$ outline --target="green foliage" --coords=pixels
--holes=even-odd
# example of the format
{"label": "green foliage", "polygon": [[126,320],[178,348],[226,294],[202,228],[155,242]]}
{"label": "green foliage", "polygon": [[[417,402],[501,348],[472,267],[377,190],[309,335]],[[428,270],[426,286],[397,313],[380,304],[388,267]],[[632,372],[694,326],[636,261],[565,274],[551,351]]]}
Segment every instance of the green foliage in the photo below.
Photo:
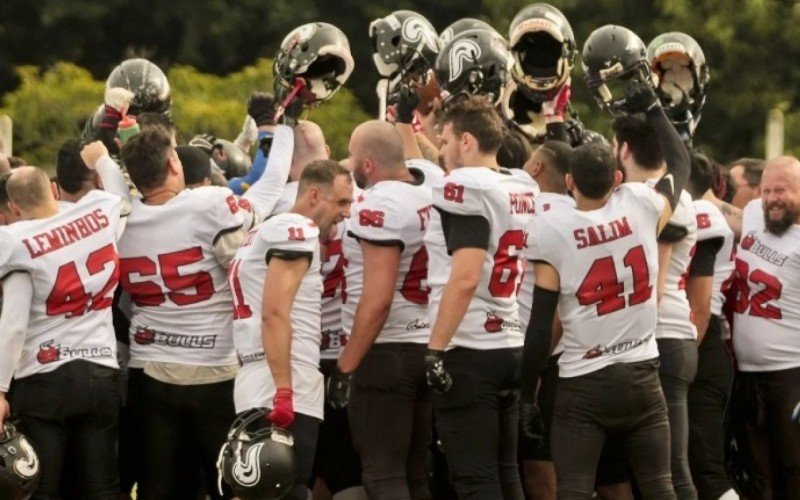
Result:
{"label": "green foliage", "polygon": [[[89,72],[70,63],[58,63],[44,71],[28,66],[18,68],[18,74],[22,82],[17,90],[5,95],[0,114],[8,114],[14,122],[14,154],[25,158],[29,163],[53,170],[57,150],[65,140],[78,136],[85,121],[103,100],[104,83],[93,79]],[[175,66],[168,71],[173,97],[173,118],[179,130],[179,142],[186,142],[197,133],[209,133],[232,140],[238,135],[246,114],[246,99],[253,90],[270,91],[272,87],[272,61],[263,58],[254,65],[223,77],[202,73],[189,66]],[[349,90],[343,88],[330,101],[309,112],[308,118],[323,125],[334,158],[346,157],[349,135],[355,126],[368,118]]]}

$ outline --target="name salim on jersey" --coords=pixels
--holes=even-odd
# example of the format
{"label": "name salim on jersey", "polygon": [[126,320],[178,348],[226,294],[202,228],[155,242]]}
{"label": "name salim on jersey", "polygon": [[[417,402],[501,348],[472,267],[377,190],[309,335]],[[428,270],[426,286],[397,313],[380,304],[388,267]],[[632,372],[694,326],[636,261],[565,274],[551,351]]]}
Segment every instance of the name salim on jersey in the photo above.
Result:
{"label": "name salim on jersey", "polygon": [[34,259],[68,246],[99,232],[109,226],[109,219],[100,208],[81,216],[73,220],[42,233],[37,234],[30,238],[26,238],[22,240],[30,255]]}
{"label": "name salim on jersey", "polygon": [[626,215],[621,218],[613,220],[607,223],[580,228],[574,230],[573,235],[577,243],[577,248],[580,249],[606,243],[632,235],[633,233]]}

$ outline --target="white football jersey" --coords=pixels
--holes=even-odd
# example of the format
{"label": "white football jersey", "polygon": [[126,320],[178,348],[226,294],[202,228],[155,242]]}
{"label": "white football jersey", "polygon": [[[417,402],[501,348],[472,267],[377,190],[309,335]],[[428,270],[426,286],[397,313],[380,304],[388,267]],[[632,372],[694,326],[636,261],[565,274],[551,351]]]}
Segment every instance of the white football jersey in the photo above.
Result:
{"label": "white football jersey", "polygon": [[132,302],[130,341],[132,366],[144,366],[145,361],[168,362],[205,366],[222,366],[237,363],[232,338],[232,301],[226,278],[227,270],[218,261],[213,252],[214,243],[221,235],[248,227],[253,216],[249,202],[233,195],[228,188],[204,187],[191,190],[184,190],[163,205],[147,205],[139,199],[134,200],[125,231],[120,241],[121,285],[130,295]]}
{"label": "white football jersey", "polygon": [[[695,340],[697,336],[696,328],[691,321],[691,310],[686,293],[686,278],[697,238],[697,229],[696,214],[693,202],[688,192],[684,190],[681,194],[680,199],[669,221],[689,229],[687,235],[679,241],[672,244],[672,252],[666,273],[664,289],[659,306],[656,338],[665,338],[691,340]],[[657,180],[647,184],[654,185]]]}
{"label": "white football jersey", "polygon": [[709,201],[698,199],[693,202],[696,210],[697,230],[697,242],[718,238],[723,238],[723,244],[715,257],[713,283],[711,299],[711,313],[718,316],[722,314],[722,307],[725,300],[725,292],[731,284],[734,267],[734,235],[719,208]]}
{"label": "white football jersey", "polygon": [[445,171],[437,165],[427,160],[418,158],[416,159],[410,159],[405,161],[407,168],[414,168],[422,172],[425,178],[424,185],[431,186],[436,182],[442,179],[445,175]]}
{"label": "white football jersey", "polygon": [[119,260],[116,242],[116,233],[120,220],[121,198],[98,190],[92,190],[76,203],[62,205],[58,214],[46,219],[21,221],[0,229],[0,278],[14,271],[28,272],[33,284],[33,293],[27,333],[19,363],[15,369],[14,378],[21,378],[40,373],[49,372],[70,361],[80,359],[117,369],[116,347],[111,308],[114,293],[119,281]]}
{"label": "white football jersey", "polygon": [[560,278],[559,312],[564,330],[563,336],[564,350],[559,362],[560,376],[565,378],[578,376],[593,372],[611,364],[623,362],[630,363],[656,358],[658,354],[655,338],[657,315],[656,292],[658,261],[656,233],[664,201],[654,190],[641,183],[628,183],[615,189],[604,207],[593,211],[569,210],[551,210],[535,216],[529,227],[527,259],[548,262],[558,271]]}
{"label": "white football jersey", "polygon": [[[523,331],[526,329],[530,318],[533,296],[533,291],[535,284],[535,278],[533,264],[528,255],[529,249],[526,237],[526,245],[523,253],[526,257],[524,263],[524,270],[521,282],[519,286],[517,297],[520,324]],[[535,211],[534,218],[538,214],[553,210],[571,210],[575,209],[575,200],[570,196],[556,193],[546,192],[540,192],[535,201]],[[530,233],[530,222],[526,232]]]}
{"label": "white football jersey", "polygon": [[539,191],[538,185],[528,176],[513,175],[506,168],[497,171],[484,167],[466,167],[454,170],[433,185],[433,210],[425,241],[429,257],[428,270],[428,284],[431,288],[429,316],[432,326],[437,318],[442,291],[450,275],[451,259],[446,247],[440,211],[456,215],[484,217],[488,222],[490,229],[487,252],[478,286],[465,315],[451,342],[450,347],[462,347],[485,350],[523,346],[524,335],[519,326],[516,294],[524,266],[522,253],[525,243],[525,230],[534,210],[534,199]]}
{"label": "white football jersey", "polygon": [[280,197],[277,201],[270,215],[275,215],[289,212],[294,205],[297,197],[299,182],[297,181],[290,181],[292,182],[287,182]]}
{"label": "white football jersey", "polygon": [[323,281],[323,287],[321,307],[321,329],[322,335],[320,347],[320,353],[321,359],[338,359],[342,349],[347,342],[347,337],[344,333],[342,325],[342,313],[343,305],[347,298],[347,290],[345,276],[346,261],[343,250],[343,240],[345,232],[345,222],[337,224],[335,234],[332,239],[325,244],[321,265],[321,270]]}
{"label": "white football jersey", "polygon": [[781,236],[766,232],[761,198],[751,201],[744,209],[742,227],[742,237],[736,253],[735,269],[737,293],[737,299],[734,306],[733,339],[739,369],[746,372],[777,371],[800,367],[800,225],[795,224]]}
{"label": "white football jersey", "polygon": [[284,254],[310,259],[309,268],[304,276],[294,299],[290,316],[292,329],[291,359],[294,411],[318,418],[323,419],[323,377],[318,368],[320,356],[320,310],[323,287],[319,251],[319,229],[309,218],[293,213],[285,213],[270,218],[251,231],[246,241],[237,253],[229,271],[229,283],[233,292],[235,307],[233,326],[236,351],[242,364],[235,381],[234,398],[237,413],[256,407],[271,407],[276,388],[265,357],[262,339],[262,309],[264,285],[269,268],[270,258]]}
{"label": "white football jersey", "polygon": [[418,173],[418,184],[388,180],[379,182],[362,192],[352,207],[352,215],[346,222],[346,233],[343,240],[344,256],[347,263],[345,278],[347,285],[347,299],[344,305],[342,316],[344,331],[347,336],[351,333],[358,303],[363,293],[364,262],[360,240],[382,245],[398,246],[401,250],[401,255],[391,308],[383,327],[374,343],[406,342],[427,344],[430,336],[428,317],[429,288],[427,282],[428,253],[423,241],[432,210],[431,189],[424,184],[424,174],[416,170],[411,170]]}

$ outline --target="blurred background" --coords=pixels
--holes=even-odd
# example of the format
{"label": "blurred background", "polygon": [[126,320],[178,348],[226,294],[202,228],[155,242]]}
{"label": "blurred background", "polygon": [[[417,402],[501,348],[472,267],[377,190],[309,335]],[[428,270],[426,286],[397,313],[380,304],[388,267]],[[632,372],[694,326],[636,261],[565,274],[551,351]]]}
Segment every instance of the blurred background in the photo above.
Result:
{"label": "blurred background", "polygon": [[[376,84],[378,77],[373,65],[368,25],[374,19],[398,9],[412,9],[426,16],[439,31],[462,16],[483,19],[507,37],[509,22],[520,8],[534,2],[518,0],[214,0],[175,0],[160,2],[149,0],[1,0],[0,5],[0,113],[13,119],[13,154],[42,167],[51,168],[59,145],[66,139],[78,135],[85,121],[103,99],[104,80],[113,67],[127,57],[146,57],[165,69],[172,87],[173,116],[183,140],[205,131],[230,140],[238,134],[245,115],[245,101],[252,90],[272,91],[272,58],[283,37],[296,26],[313,20],[336,24],[348,36],[357,66],[346,87],[326,105],[311,112],[310,118],[323,124],[336,157],[346,156],[347,139],[354,125],[377,114]],[[694,143],[723,163],[744,156],[765,157],[765,132],[768,115],[785,124],[785,152],[800,154],[800,110],[800,2],[785,0],[557,0],[549,2],[563,11],[573,27],[579,48],[592,30],[606,23],[620,24],[634,30],[646,43],[665,31],[683,31],[693,36],[702,46],[711,69],[709,96]],[[583,82],[579,56],[573,75],[573,104],[588,127],[607,134],[611,120],[596,107]]]}

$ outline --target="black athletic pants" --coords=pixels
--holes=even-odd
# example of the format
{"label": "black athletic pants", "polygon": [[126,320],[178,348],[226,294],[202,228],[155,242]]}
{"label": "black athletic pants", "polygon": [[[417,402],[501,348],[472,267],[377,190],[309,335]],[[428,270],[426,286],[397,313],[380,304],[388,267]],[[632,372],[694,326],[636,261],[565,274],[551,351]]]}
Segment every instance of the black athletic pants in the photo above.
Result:
{"label": "black athletic pants", "polygon": [[667,405],[670,430],[671,456],[670,455],[672,480],[676,495],[682,500],[697,500],[697,495],[689,466],[688,447],[689,436],[688,391],[697,371],[698,353],[696,340],[672,339],[657,339],[660,363],[659,376]]}
{"label": "black athletic pants", "polygon": [[490,500],[520,500],[524,498],[517,463],[517,450],[521,348],[482,350],[455,348],[445,353],[444,364],[454,380],[451,389],[443,394],[435,394],[433,398],[437,429],[458,496],[463,499]]}
{"label": "black athletic pants", "polygon": [[675,499],[670,472],[669,424],[665,400],[658,377],[658,359],[634,363],[617,363],[582,376],[559,379],[557,389],[551,436],[552,452],[557,478],[559,499],[591,499],[594,493],[596,472],[606,438],[611,435],[624,440],[627,457],[644,499]]}
{"label": "black athletic pants", "polygon": [[[141,500],[183,499],[192,500],[197,498],[198,474],[202,470],[207,493],[214,499],[218,498],[216,461],[221,447],[227,437],[227,432],[235,417],[233,401],[233,380],[210,384],[192,385],[180,385],[163,383],[137,370],[130,373],[129,400],[141,441],[140,451],[142,460],[137,498]],[[224,497],[229,498],[233,495],[226,488]]]}
{"label": "black athletic pants", "polygon": [[716,500],[732,487],[725,470],[724,453],[724,414],[730,395],[733,378],[733,366],[731,356],[721,337],[720,317],[712,314],[706,333],[698,350],[698,362],[697,373],[688,393],[689,427],[689,464],[699,500]]}
{"label": "black athletic pants", "polygon": [[747,393],[733,396],[742,399],[740,411],[745,414],[746,423],[744,427],[745,441],[744,452],[745,468],[750,477],[750,489],[745,492],[748,499],[755,500],[779,499],[794,500],[800,499],[800,423],[791,419],[792,413],[800,401],[800,367],[781,371],[765,372],[741,372],[737,374],[738,381],[735,390]]}
{"label": "black athletic pants", "polygon": [[428,444],[431,438],[432,418],[431,391],[426,382],[424,358],[428,345],[409,343],[374,344],[354,374],[352,391],[348,411],[355,446],[361,458],[363,483],[369,498],[385,500],[429,499],[431,495],[428,486]]}
{"label": "black athletic pants", "polygon": [[[84,499],[117,499],[119,486],[116,451],[119,411],[118,370],[101,366],[87,361],[76,360],[66,363],[54,371],[30,376],[14,381],[10,396],[10,402],[15,418],[19,418],[19,428],[30,440],[40,459],[41,478],[33,499],[61,499],[62,483],[70,482],[79,484],[62,488],[71,491],[79,491]],[[70,477],[61,477],[67,455],[79,462],[72,468],[76,474]]]}

